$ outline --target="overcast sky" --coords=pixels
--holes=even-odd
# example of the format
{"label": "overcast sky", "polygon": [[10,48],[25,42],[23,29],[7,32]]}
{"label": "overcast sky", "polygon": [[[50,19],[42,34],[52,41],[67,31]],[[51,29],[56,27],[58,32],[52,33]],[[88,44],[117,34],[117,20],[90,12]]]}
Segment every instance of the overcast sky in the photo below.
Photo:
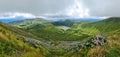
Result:
{"label": "overcast sky", "polygon": [[88,17],[93,16],[97,17],[110,16],[115,16],[120,17],[120,0],[0,0],[0,13],[15,12],[26,13],[30,13],[36,15],[64,15],[78,17]]}

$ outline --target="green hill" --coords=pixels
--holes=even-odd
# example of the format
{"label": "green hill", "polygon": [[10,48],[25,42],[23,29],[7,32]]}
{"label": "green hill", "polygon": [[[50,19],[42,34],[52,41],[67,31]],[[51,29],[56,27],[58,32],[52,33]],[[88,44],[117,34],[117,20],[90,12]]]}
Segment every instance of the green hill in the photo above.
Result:
{"label": "green hill", "polygon": [[2,23],[0,23],[0,56],[3,57],[44,57],[45,55],[45,53],[48,54],[46,53],[45,49],[40,46],[36,47],[38,48],[34,47],[34,45],[33,45],[23,39],[28,39],[28,36],[31,37],[29,34],[30,33],[28,33],[23,30],[19,29],[15,27],[10,26]]}
{"label": "green hill", "polygon": [[70,26],[68,27],[72,26],[75,22],[76,21],[68,20],[62,20],[58,21],[52,22],[53,25],[60,26]]}
{"label": "green hill", "polygon": [[[31,19],[29,20],[30,19],[26,20],[10,23],[10,24],[18,27],[26,30],[27,31],[31,32],[33,34],[38,37],[40,37],[46,40],[61,41],[69,41],[82,40],[83,38],[84,36],[84,38],[89,36],[86,34],[82,34],[82,33],[78,35],[71,33],[71,31],[70,30],[66,30],[66,31],[62,29],[60,28],[62,27],[58,27],[62,25],[60,25],[56,24],[58,26],[55,26],[55,24],[52,23],[56,23],[56,22],[55,20],[55,22],[53,21],[44,20],[38,19]],[[70,26],[67,24],[73,24],[73,22],[71,21],[65,20],[67,21],[63,21],[62,24],[63,22],[63,26],[68,26],[66,25]],[[58,23],[61,21],[59,21],[57,22]]]}
{"label": "green hill", "polygon": [[109,18],[101,21],[100,22],[90,23],[82,25],[82,27],[86,28],[89,27],[87,28],[93,27],[99,30],[101,33],[113,31],[119,29],[120,28],[119,24],[120,26],[120,18],[116,17],[111,17],[113,18]]}
{"label": "green hill", "polygon": [[[96,46],[92,48],[81,49],[77,52],[71,52],[65,53],[67,54],[63,56],[74,57],[119,57],[120,55],[120,50],[119,52],[120,48],[120,18],[116,17],[118,18],[114,17],[115,18],[111,17],[113,18],[109,18],[99,22],[92,23],[88,23],[81,25],[81,28],[85,29],[92,28],[92,27],[98,29],[101,34],[102,34],[102,33],[107,35],[108,39],[107,37],[107,43],[105,45],[101,46]],[[97,31],[96,35],[98,33]]]}
{"label": "green hill", "polygon": [[[60,57],[119,57],[120,55],[120,37],[119,39],[120,31],[120,18],[118,17],[113,17],[111,18],[105,19],[101,21],[95,22],[77,22],[71,23],[73,24],[69,26],[69,29],[65,30],[64,30],[58,27],[61,26],[61,24],[61,22],[59,26],[58,21],[56,25],[56,21],[55,20],[55,25],[54,23],[53,25],[54,21],[48,21],[36,19],[32,20],[22,21],[15,23],[16,22],[10,24],[13,25],[13,26],[5,25],[7,24],[0,23],[0,33],[1,43],[4,43],[4,45],[1,44],[0,50],[2,51],[1,57],[2,56],[10,56],[14,57],[23,55],[23,57]],[[93,39],[96,38],[96,35],[106,35],[102,37],[105,38],[106,41],[105,42],[103,45],[97,45],[93,44]],[[67,23],[68,26],[68,22],[66,23],[64,21],[64,24],[62,24],[63,27],[65,23],[66,25]],[[6,52],[10,50],[12,51],[9,53]],[[11,48],[6,49],[4,49],[8,47],[8,46]],[[76,42],[80,42],[81,43],[76,43]],[[28,40],[32,40],[32,44],[31,41]],[[16,26],[16,27],[13,27],[14,26]],[[71,42],[73,41],[74,43]],[[38,43],[40,44],[37,44]],[[17,52],[18,51],[20,52]],[[18,55],[19,54],[21,55]]]}
{"label": "green hill", "polygon": [[16,21],[8,23],[9,24],[13,26],[14,26],[21,28],[25,28],[30,25],[33,24],[50,24],[51,21],[46,20],[38,18],[34,18],[36,19],[27,19],[19,21]]}
{"label": "green hill", "polygon": [[[72,31],[80,31],[81,33],[81,31],[85,34],[91,35],[102,34],[106,33],[119,29],[120,28],[119,24],[120,26],[120,18],[118,17],[113,17],[111,18],[105,19],[101,21],[95,22],[85,22],[77,23],[72,26]],[[78,33],[77,32],[77,34],[78,34]]]}

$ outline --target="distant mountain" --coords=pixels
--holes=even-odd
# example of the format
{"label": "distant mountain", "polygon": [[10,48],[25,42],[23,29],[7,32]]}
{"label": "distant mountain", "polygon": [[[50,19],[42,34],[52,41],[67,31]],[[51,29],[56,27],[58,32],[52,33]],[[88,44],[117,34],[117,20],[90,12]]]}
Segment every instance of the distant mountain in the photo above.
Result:
{"label": "distant mountain", "polygon": [[26,19],[32,19],[37,18],[41,18],[42,19],[46,17],[40,16],[36,16],[32,14],[28,13],[20,13],[16,12],[14,13],[8,13],[0,14],[0,22],[9,23],[9,22],[18,21]]}
{"label": "distant mountain", "polygon": [[[39,18],[41,19],[48,20],[57,21],[61,20],[65,20],[78,21],[82,21],[95,22],[102,20],[103,19],[95,18]],[[19,21],[27,19],[38,19],[36,18],[0,18],[0,22],[9,23],[10,22]]]}
{"label": "distant mountain", "polygon": [[103,20],[103,18],[76,18],[78,19],[74,18],[76,19],[72,18],[74,19],[69,19],[71,20],[75,21],[73,20],[78,21],[86,21],[91,22],[95,22]]}
{"label": "distant mountain", "polygon": [[45,19],[57,21],[62,20],[66,20],[79,21],[85,21],[92,22],[96,22],[104,19],[102,18],[74,18],[64,17],[66,18],[62,17],[64,18],[47,18]]}
{"label": "distant mountain", "polygon": [[27,18],[0,18],[0,22],[8,23],[11,22],[18,21],[26,19]]}

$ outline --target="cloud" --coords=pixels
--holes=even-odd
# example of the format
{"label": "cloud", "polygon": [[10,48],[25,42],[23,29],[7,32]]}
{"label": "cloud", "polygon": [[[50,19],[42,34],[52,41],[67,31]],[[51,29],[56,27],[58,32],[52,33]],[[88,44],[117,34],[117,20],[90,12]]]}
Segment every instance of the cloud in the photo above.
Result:
{"label": "cloud", "polygon": [[89,14],[92,16],[111,16],[120,17],[120,10],[119,12],[120,8],[119,6],[120,4],[120,0],[83,0],[83,2],[84,6],[88,8],[89,10]]}
{"label": "cloud", "polygon": [[30,13],[36,15],[61,15],[67,16],[78,17],[102,17],[111,16],[115,16],[120,17],[120,10],[119,12],[120,8],[119,6],[120,4],[120,0],[9,0],[11,1],[5,0],[0,0],[0,13],[15,12]]}
{"label": "cloud", "polygon": [[67,7],[69,6],[67,5],[71,5],[73,1],[71,0],[9,0],[11,1],[5,0],[0,0],[0,10],[1,8],[0,13],[9,12],[22,12],[36,14],[34,15],[49,13],[55,13],[65,9]]}
{"label": "cloud", "polygon": [[19,17],[24,18],[22,17],[27,18],[36,18],[36,16],[32,14],[28,13],[20,13],[16,12],[12,13],[10,12],[8,13],[0,14],[0,17],[3,18],[14,18],[18,17],[21,18]]}
{"label": "cloud", "polygon": [[82,0],[73,0],[73,3],[67,6],[66,8],[59,11],[53,14],[49,13],[43,14],[45,15],[52,16],[57,15],[61,15],[73,17],[90,17],[89,13],[89,9],[88,9],[84,7],[83,8]]}
{"label": "cloud", "polygon": [[89,9],[85,8],[82,3],[82,0],[75,0],[73,5],[68,7],[66,10],[65,10],[68,15],[78,17],[89,17]]}

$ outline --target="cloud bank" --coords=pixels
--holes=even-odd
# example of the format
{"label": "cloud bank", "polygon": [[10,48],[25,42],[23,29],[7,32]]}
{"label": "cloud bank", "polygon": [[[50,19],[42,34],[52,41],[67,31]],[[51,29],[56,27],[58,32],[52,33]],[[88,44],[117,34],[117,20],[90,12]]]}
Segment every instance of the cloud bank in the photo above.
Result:
{"label": "cloud bank", "polygon": [[109,18],[109,16],[120,17],[120,10],[119,12],[120,8],[119,6],[120,4],[120,0],[9,0],[11,1],[7,0],[0,0],[0,12],[1,14],[9,12],[15,12],[30,13],[34,15],[52,15],[50,16],[55,15],[61,15],[75,17],[104,17],[108,16]]}

